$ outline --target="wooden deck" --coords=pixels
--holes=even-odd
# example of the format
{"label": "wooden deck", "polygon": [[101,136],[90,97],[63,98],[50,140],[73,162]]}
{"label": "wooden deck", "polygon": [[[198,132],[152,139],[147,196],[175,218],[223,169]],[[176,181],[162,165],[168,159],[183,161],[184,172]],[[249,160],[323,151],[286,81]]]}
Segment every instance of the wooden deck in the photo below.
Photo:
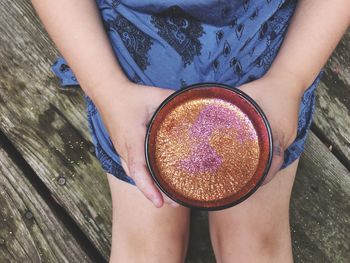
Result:
{"label": "wooden deck", "polygon": [[[0,192],[0,262],[108,262],[111,239],[111,199],[107,179],[95,157],[88,130],[82,91],[78,89],[62,90],[50,70],[50,66],[58,54],[27,0],[2,0],[0,6]],[[350,31],[348,31],[334,53],[327,66],[326,74],[318,90],[316,114],[305,152],[302,157],[293,191],[291,210],[291,219],[295,262],[349,262],[350,256],[350,71]],[[193,212],[190,247],[187,262],[192,263],[215,262],[210,245],[205,212]]]}

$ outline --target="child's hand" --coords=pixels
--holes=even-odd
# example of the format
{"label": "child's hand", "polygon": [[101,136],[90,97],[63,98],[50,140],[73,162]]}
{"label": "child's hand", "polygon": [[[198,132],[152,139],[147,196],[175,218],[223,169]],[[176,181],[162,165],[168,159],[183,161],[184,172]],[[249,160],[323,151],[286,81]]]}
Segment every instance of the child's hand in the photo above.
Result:
{"label": "child's hand", "polygon": [[166,89],[135,84],[129,81],[124,82],[118,81],[113,81],[109,87],[104,86],[103,94],[99,93],[99,97],[95,97],[94,101],[99,111],[110,136],[114,146],[121,158],[122,165],[127,175],[131,177],[135,182],[140,191],[157,207],[161,207],[165,202],[175,207],[179,205],[160,192],[153,182],[146,165],[144,144],[146,132],[146,126],[156,109],[167,96],[174,92],[174,90]]}
{"label": "child's hand", "polygon": [[290,146],[296,137],[297,131],[299,106],[301,97],[300,90],[301,90],[296,81],[283,77],[264,77],[241,86],[240,89],[254,99],[263,110],[270,124],[272,131],[274,146],[272,163],[268,174],[263,184],[267,184],[279,170],[283,163],[284,159],[284,150]]}

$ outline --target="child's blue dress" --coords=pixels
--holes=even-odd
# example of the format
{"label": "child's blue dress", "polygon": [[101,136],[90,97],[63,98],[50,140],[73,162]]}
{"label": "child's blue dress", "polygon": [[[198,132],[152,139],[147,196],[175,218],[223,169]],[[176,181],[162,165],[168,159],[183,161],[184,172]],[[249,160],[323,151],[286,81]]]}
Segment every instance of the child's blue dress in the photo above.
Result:
{"label": "child's blue dress", "polygon": [[[126,75],[134,82],[177,90],[187,85],[202,82],[220,82],[236,87],[259,78],[265,73],[273,61],[283,40],[289,21],[295,10],[296,0],[188,0],[97,0],[98,6],[116,56]],[[97,156],[104,170],[129,183],[134,183],[131,178],[126,175],[121,165],[120,158],[113,146],[105,127],[97,110],[90,98],[85,95],[89,125]],[[309,127],[311,123],[315,105],[315,89],[320,81],[321,73],[305,93],[300,106],[297,138],[294,142],[285,152],[284,168],[298,158],[302,152]],[[53,66],[53,71],[60,78],[62,86],[77,85],[78,82],[63,58],[59,58]]]}

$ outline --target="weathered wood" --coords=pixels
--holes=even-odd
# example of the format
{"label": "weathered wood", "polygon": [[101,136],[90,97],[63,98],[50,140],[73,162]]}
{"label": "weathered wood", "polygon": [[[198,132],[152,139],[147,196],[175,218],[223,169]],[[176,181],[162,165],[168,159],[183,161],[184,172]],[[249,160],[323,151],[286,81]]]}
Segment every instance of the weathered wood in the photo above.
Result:
{"label": "weathered wood", "polygon": [[323,82],[321,82],[317,90],[317,105],[315,113],[314,124],[315,128],[317,128],[318,133],[321,133],[322,137],[326,139],[326,142],[332,151],[338,151],[349,165],[350,163],[350,105],[346,106],[340,99],[342,95],[338,94],[340,89],[345,89],[340,92],[346,92],[346,89],[349,88],[349,97],[344,97],[345,100],[350,100],[350,87],[345,86],[341,87],[327,85]]}
{"label": "weathered wood", "polygon": [[0,262],[72,262],[92,262],[63,224],[57,218],[55,214],[38,194],[23,173],[9,157],[5,151],[0,147],[0,202],[1,206],[0,211]]}
{"label": "weathered wood", "polygon": [[[333,53],[331,57],[328,61],[326,67],[326,72],[328,76],[333,75],[335,76],[347,87],[346,92],[349,92],[350,82],[350,51],[349,47],[350,43],[350,28],[349,28],[337,46]],[[346,102],[349,106],[349,97],[347,98],[342,98],[345,104]]]}
{"label": "weathered wood", "polygon": [[57,81],[50,71],[50,66],[57,54],[32,9],[29,1],[7,1],[0,1],[0,43],[0,59],[1,63],[0,76],[0,118],[1,128],[52,193],[59,204],[64,207],[106,259],[109,257],[111,237],[111,199],[107,180],[94,154],[91,150],[92,145],[90,139],[85,112],[85,105],[80,91],[72,92],[64,92],[59,90]]}
{"label": "weathered wood", "polygon": [[314,121],[314,125],[320,135],[325,138],[328,144],[330,144],[335,152],[339,153],[346,163],[349,168],[350,166],[350,29],[349,29],[333,53],[325,68],[326,73],[322,79],[322,83],[317,89],[317,104]]}
{"label": "weathered wood", "polygon": [[292,227],[294,256],[296,262],[349,262],[350,254],[350,173],[331,153],[312,132],[308,139],[305,151],[301,159],[293,191],[291,205],[291,219]]}
{"label": "weathered wood", "polygon": [[210,240],[207,212],[203,211],[192,211],[191,213],[190,238],[188,252],[186,260],[186,263],[211,263],[215,262],[215,257],[212,248]]}
{"label": "weathered wood", "polygon": [[[6,0],[0,2],[0,42],[0,118],[1,128],[42,180],[60,205],[63,206],[107,260],[109,255],[111,227],[111,203],[107,181],[91,149],[91,143],[85,115],[85,107],[80,90],[69,92],[59,90],[57,81],[48,69],[56,56],[57,52],[41,26],[28,1],[22,0],[14,1]],[[307,147],[306,162],[302,161],[293,196],[292,217],[293,227],[296,232],[293,236],[296,242],[294,246],[297,262],[310,262],[309,256],[325,261],[335,259],[339,253],[339,260],[348,255],[344,250],[348,235],[340,230],[349,231],[349,221],[344,221],[349,212],[349,208],[344,206],[349,196],[348,188],[349,180],[343,180],[344,185],[340,184],[339,179],[348,176],[334,157],[314,138],[312,145]],[[210,245],[207,233],[197,230],[207,226],[202,216],[197,216],[194,223],[195,227],[193,234],[188,262],[214,262],[212,252],[206,249]],[[322,199],[314,195],[306,196],[314,190],[309,191],[310,185],[323,189],[328,185],[332,198]],[[334,222],[333,236],[327,236],[318,226],[316,219],[320,219],[319,224],[330,224],[332,218]],[[329,96],[336,97],[347,110],[343,95]],[[345,134],[347,125],[338,132]],[[336,117],[334,123],[340,127]],[[338,146],[343,149],[341,140]],[[335,130],[332,136],[337,137]],[[337,214],[344,217],[338,219]],[[326,114],[324,119],[330,118]],[[343,204],[336,204],[344,200]],[[341,229],[335,225],[339,223]],[[327,83],[327,87],[333,86]],[[348,116],[343,114],[344,119]],[[325,178],[329,174],[333,175]]]}

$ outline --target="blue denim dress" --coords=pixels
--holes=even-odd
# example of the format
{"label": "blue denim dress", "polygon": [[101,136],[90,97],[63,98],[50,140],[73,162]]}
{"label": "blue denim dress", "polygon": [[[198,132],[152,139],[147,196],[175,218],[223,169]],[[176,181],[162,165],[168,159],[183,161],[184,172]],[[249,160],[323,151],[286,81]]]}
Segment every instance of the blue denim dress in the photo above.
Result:
{"label": "blue denim dress", "polygon": [[[177,90],[188,85],[201,82],[219,82],[235,87],[262,77],[269,68],[277,54],[296,6],[296,0],[239,0],[235,1],[223,0],[151,0],[147,1],[135,0],[98,0],[97,4],[112,46],[116,56],[124,72],[131,81],[146,85]],[[134,184],[133,180],[127,176],[121,165],[120,156],[113,146],[107,131],[93,102],[88,96],[84,95],[87,107],[87,115],[91,134],[97,156],[104,170],[127,182]],[[284,168],[298,158],[303,151],[306,137],[312,120],[315,106],[315,91],[322,74],[322,70],[313,83],[303,95],[300,107],[297,137],[291,146],[285,151]],[[62,86],[70,86],[79,84],[63,57],[59,57],[52,67],[53,71],[59,77]]]}

